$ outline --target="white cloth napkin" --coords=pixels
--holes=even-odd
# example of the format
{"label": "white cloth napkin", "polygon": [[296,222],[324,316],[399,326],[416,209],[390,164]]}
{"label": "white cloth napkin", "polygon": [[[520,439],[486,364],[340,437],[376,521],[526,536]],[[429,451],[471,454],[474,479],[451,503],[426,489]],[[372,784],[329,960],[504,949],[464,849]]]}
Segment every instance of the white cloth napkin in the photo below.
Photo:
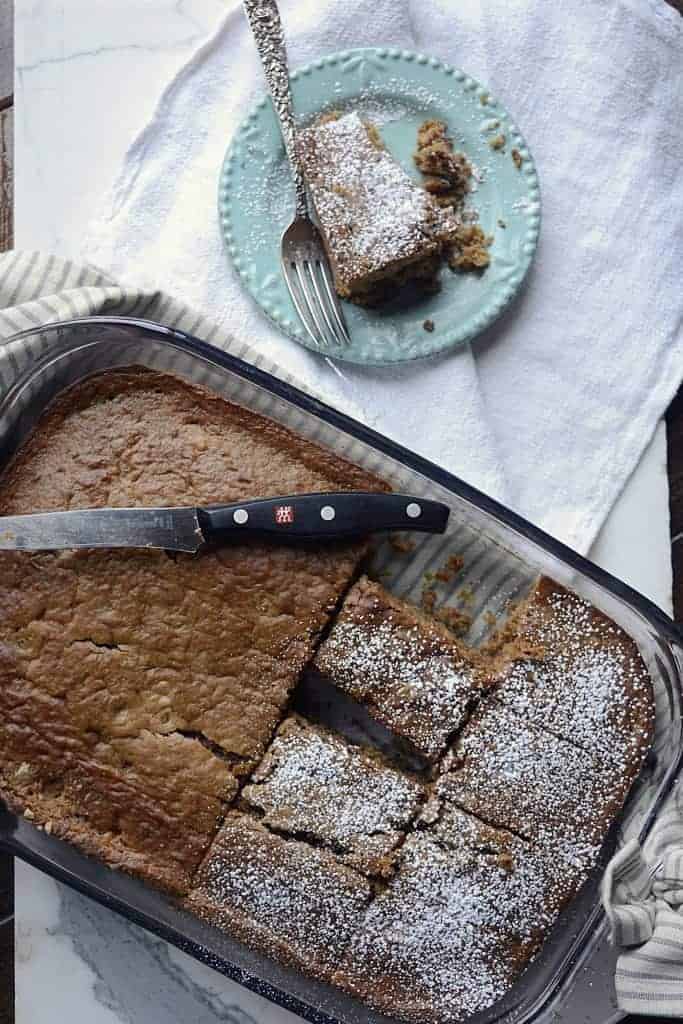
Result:
{"label": "white cloth napkin", "polygon": [[679,119],[683,80],[683,21],[661,0],[568,0],[560,10],[552,0],[344,0],[281,0],[291,65],[330,51],[360,45],[398,45],[438,55],[486,82],[514,114],[533,150],[541,177],[544,217],[538,258],[526,291],[510,313],[472,347],[435,361],[389,370],[335,369],[281,336],[260,316],[229,267],[219,233],[216,211],[217,178],[225,147],[255,96],[265,91],[261,70],[240,4],[232,2],[213,33],[167,85],[151,121],[131,146],[102,218],[84,244],[84,255],[125,283],[164,289],[181,297],[286,367],[334,403],[483,488],[577,548],[586,551],[650,437],[683,374],[681,259],[683,252],[680,213],[683,203],[683,139]]}

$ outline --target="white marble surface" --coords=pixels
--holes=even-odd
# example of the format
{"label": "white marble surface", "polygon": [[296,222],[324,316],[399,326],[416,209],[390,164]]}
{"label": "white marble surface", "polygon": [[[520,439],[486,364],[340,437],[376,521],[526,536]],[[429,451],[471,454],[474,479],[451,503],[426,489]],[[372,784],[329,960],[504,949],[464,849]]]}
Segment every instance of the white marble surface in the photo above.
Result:
{"label": "white marble surface", "polygon": [[[16,0],[16,246],[42,249],[78,257],[79,241],[131,138],[147,119],[172,68],[210,30],[223,5],[214,0]],[[17,864],[17,1024],[56,1024],[68,1019],[89,1024],[217,1024],[284,1023],[295,1018],[23,864]],[[595,545],[593,558],[670,611],[671,599],[665,436],[662,425]],[[610,951],[604,949],[578,977],[576,999],[563,1016],[565,1020],[606,1021],[614,1015],[609,984]]]}

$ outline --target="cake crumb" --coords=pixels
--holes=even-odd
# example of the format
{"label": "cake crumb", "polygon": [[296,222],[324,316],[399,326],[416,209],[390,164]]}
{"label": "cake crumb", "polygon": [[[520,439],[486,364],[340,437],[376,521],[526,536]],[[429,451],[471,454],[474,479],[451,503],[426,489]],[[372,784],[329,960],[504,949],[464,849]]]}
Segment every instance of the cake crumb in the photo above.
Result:
{"label": "cake crumb", "polygon": [[518,170],[521,169],[523,163],[523,159],[518,149],[514,148],[511,151],[511,155],[513,162]]}
{"label": "cake crumb", "polygon": [[497,222],[498,226],[502,229],[506,229],[507,225],[506,221],[501,218],[498,218]]}
{"label": "cake crumb", "polygon": [[499,133],[493,137],[489,141],[489,146],[494,150],[502,150],[506,143],[506,138],[503,133]]}
{"label": "cake crumb", "polygon": [[426,319],[423,323],[423,329],[428,332],[431,333],[434,331],[435,327],[434,321],[430,319]]}
{"label": "cake crumb", "polygon": [[386,148],[382,138],[376,125],[370,122],[365,122],[367,133],[373,145],[379,150],[383,150]]}
{"label": "cake crumb", "polygon": [[451,269],[463,272],[474,270],[483,270],[490,265],[490,258],[487,250],[491,243],[491,238],[486,236],[480,226],[475,224],[461,226],[456,233],[456,240],[450,251],[448,262]]}
{"label": "cake crumb", "polygon": [[514,868],[514,859],[512,854],[508,852],[501,852],[497,858],[497,863],[500,868],[510,875]]}
{"label": "cake crumb", "polygon": [[423,608],[429,612],[433,612],[436,604],[436,592],[430,587],[425,587],[422,592],[421,601]]}
{"label": "cake crumb", "polygon": [[439,197],[450,192],[451,187],[449,181],[445,178],[432,175],[425,176],[423,183],[423,188],[432,195]]}
{"label": "cake crumb", "polygon": [[472,623],[471,616],[465,614],[454,608],[447,606],[443,606],[435,611],[435,617],[458,635],[463,635],[468,631]]}
{"label": "cake crumb", "polygon": [[472,167],[463,153],[455,151],[444,122],[437,120],[427,120],[418,129],[416,150],[414,154],[414,162],[425,177],[423,186],[442,207],[450,207],[457,212],[461,209],[466,195],[470,189],[469,181],[473,173]]}
{"label": "cake crumb", "polygon": [[397,534],[392,534],[389,538],[389,542],[392,548],[397,552],[403,554],[413,553],[416,544],[408,536]]}
{"label": "cake crumb", "polygon": [[455,574],[461,570],[464,565],[464,560],[462,556],[457,554],[452,554],[435,574],[435,578],[440,581],[446,583],[450,582]]}
{"label": "cake crumb", "polygon": [[489,102],[490,96],[488,92],[483,92],[480,96],[480,102],[482,106],[486,106]]}
{"label": "cake crumb", "polygon": [[44,830],[48,835],[52,834],[53,828],[53,824],[52,820],[48,820],[44,826]]}
{"label": "cake crumb", "polygon": [[[470,180],[473,176],[473,168],[463,153],[455,151],[445,122],[433,119],[424,122],[418,129],[416,150],[414,154],[415,163],[424,176],[423,187],[441,207],[450,208],[456,216],[468,221],[459,225],[453,234],[454,244],[445,248],[444,255],[451,269],[462,272],[483,271],[491,262],[487,250],[492,240],[487,239],[479,227],[471,223],[473,211],[464,211],[465,198],[470,191]],[[432,321],[425,321],[422,327],[428,331],[434,330]],[[500,122],[494,122],[497,128]]]}
{"label": "cake crumb", "polygon": [[452,553],[448,558],[446,564],[448,568],[455,573],[459,571],[464,567],[465,561],[463,556],[457,553]]}
{"label": "cake crumb", "polygon": [[28,808],[24,810],[24,818],[31,821],[35,819],[35,815],[33,811],[29,808]]}

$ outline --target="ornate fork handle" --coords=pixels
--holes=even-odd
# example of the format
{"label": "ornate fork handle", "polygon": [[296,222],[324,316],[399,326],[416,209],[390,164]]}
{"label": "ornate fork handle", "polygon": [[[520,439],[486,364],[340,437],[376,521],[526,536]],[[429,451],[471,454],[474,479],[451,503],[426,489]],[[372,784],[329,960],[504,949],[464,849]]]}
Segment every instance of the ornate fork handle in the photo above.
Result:
{"label": "ornate fork handle", "polygon": [[255,41],[280,127],[287,155],[291,166],[295,189],[296,217],[308,217],[308,207],[303,169],[296,148],[294,119],[290,88],[285,41],[279,13],[275,0],[243,0],[243,4]]}

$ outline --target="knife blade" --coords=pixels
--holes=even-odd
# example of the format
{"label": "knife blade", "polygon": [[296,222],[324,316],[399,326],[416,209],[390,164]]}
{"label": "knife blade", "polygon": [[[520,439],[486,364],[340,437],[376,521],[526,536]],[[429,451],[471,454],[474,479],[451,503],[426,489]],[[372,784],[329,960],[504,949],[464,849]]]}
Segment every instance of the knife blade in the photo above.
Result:
{"label": "knife blade", "polygon": [[0,550],[36,551],[87,548],[154,548],[195,553],[210,545],[220,545],[247,536],[271,536],[303,540],[341,539],[361,536],[380,531],[412,530],[431,533],[444,533],[449,515],[448,505],[409,495],[363,492],[325,492],[253,500],[225,505],[83,509],[16,515],[0,517]]}

